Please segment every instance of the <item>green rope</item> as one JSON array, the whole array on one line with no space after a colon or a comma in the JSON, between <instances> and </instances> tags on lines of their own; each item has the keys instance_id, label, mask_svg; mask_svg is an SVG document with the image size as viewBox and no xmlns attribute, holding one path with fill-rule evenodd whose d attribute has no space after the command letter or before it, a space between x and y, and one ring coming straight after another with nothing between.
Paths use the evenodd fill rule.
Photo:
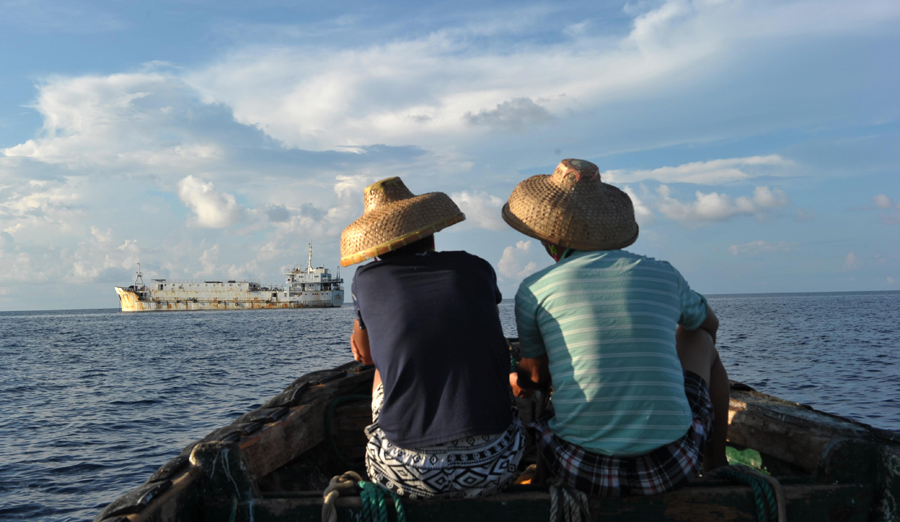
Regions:
<instances>
[{"instance_id":1,"label":"green rope","mask_svg":"<svg viewBox=\"0 0 900 522\"><path fill-rule=\"evenodd\" d=\"M777 508L777 504L774 494L770 485L766 480L734 469L723 468L716 471L716 475L725 477L740 483L750 486L753 490L755 503L757 510L757 519L759 522L778 521Z\"/></svg>"},{"instance_id":2,"label":"green rope","mask_svg":"<svg viewBox=\"0 0 900 522\"><path fill-rule=\"evenodd\" d=\"M366 522L389 522L386 502L385 493L389 494L392 498L397 517L397 522L406 522L406 516L401 497L394 492L383 488L371 482L360 481L358 484L361 489L360 497L361 501L363 520Z\"/></svg>"},{"instance_id":3,"label":"green rope","mask_svg":"<svg viewBox=\"0 0 900 522\"><path fill-rule=\"evenodd\" d=\"M402 501L401 497L396 493L392 491L388 491L392 497L394 502L394 506L397 514L397 522L406 522L406 515L404 507Z\"/></svg>"}]
</instances>

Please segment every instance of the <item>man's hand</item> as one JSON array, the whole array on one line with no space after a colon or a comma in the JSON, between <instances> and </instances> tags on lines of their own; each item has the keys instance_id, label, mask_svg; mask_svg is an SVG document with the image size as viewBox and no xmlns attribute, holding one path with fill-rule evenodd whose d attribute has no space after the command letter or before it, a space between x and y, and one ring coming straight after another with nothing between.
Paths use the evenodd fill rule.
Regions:
<instances>
[{"instance_id":1,"label":"man's hand","mask_svg":"<svg viewBox=\"0 0 900 522\"><path fill-rule=\"evenodd\" d=\"M520 398L525 398L533 396L533 390L527 390L519 386L518 381L518 373L509 373L509 380L510 384L514 396Z\"/></svg>"},{"instance_id":2,"label":"man's hand","mask_svg":"<svg viewBox=\"0 0 900 522\"><path fill-rule=\"evenodd\" d=\"M350 339L351 349L354 359L365 364L370 365L374 364L370 351L368 335L366 330L360 328L359 320L355 320L352 334Z\"/></svg>"},{"instance_id":3,"label":"man's hand","mask_svg":"<svg viewBox=\"0 0 900 522\"><path fill-rule=\"evenodd\" d=\"M518 366L517 373L510 373L510 382L515 396L520 397L524 397L528 396L536 390L540 390L550 385L550 376L548 367L549 360L546 354L533 358L522 358Z\"/></svg>"}]
</instances>

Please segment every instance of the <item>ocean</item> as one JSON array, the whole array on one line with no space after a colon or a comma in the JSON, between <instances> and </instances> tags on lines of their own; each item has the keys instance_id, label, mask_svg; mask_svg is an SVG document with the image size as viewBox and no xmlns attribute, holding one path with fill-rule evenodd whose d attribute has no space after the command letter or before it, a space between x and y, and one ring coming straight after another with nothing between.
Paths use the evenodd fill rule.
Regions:
<instances>
[{"instance_id":1,"label":"ocean","mask_svg":"<svg viewBox=\"0 0 900 522\"><path fill-rule=\"evenodd\" d=\"M144 482L158 467L178 454L184 446L256 407L305 373L350 361L349 338L353 309L345 307L339 309L267 310L126 314L111 310L0 313L0 520L90 521L102 506ZM900 430L900 328L900 292L862 292L854 293L722 295L708 297L720 320L719 351L730 377L762 391L886 429ZM501 303L501 317L507 336L516 336L512 302Z\"/></svg>"}]
</instances>

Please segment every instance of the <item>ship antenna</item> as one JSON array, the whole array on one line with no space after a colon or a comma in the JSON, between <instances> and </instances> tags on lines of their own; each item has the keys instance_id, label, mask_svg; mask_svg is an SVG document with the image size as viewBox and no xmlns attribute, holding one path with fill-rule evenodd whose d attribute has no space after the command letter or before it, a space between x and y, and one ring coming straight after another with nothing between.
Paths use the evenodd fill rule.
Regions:
<instances>
[{"instance_id":1,"label":"ship antenna","mask_svg":"<svg viewBox=\"0 0 900 522\"><path fill-rule=\"evenodd\" d=\"M307 273L312 273L313 269L311 260L312 254L312 246L310 241L309 245L308 258L308 264Z\"/></svg>"}]
</instances>

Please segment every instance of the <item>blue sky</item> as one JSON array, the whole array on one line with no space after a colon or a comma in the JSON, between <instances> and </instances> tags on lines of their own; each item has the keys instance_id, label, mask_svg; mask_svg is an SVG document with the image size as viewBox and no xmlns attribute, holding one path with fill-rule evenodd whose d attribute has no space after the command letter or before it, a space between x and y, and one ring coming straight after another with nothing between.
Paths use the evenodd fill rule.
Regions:
<instances>
[{"instance_id":1,"label":"blue sky","mask_svg":"<svg viewBox=\"0 0 900 522\"><path fill-rule=\"evenodd\" d=\"M384 177L400 175L413 192L445 191L461 206L468 220L437 235L438 249L467 249L494 264L502 291L510 298L523 277L549 263L539 244L505 226L499 210L517 182L532 174L551 173L561 158L583 158L599 164L603 179L625 189L634 199L642 234L629 250L671 261L699 292L710 293L900 290L900 4L894 1L801 1L457 2L372 4L368 2L65 2L0 0L0 275L0 310L116 307L113 286L131 283L138 260L147 276L173 279L238 278L280 283L284 269L304 263L307 242L314 242L316 264L338 265L340 231L362 212L362 188Z\"/></svg>"}]
</instances>

